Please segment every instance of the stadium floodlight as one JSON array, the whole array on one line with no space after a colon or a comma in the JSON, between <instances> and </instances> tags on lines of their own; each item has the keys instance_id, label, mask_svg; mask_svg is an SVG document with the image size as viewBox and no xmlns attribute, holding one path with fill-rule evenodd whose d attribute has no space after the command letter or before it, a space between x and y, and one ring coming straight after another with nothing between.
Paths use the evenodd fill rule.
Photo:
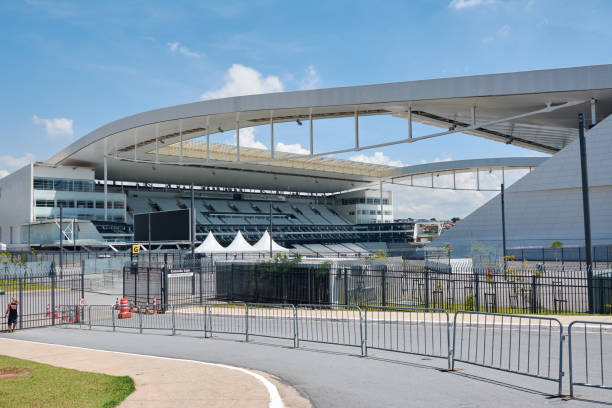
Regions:
<instances>
[{"instance_id":1,"label":"stadium floodlight","mask_svg":"<svg viewBox=\"0 0 612 408\"><path fill-rule=\"evenodd\" d=\"M296 121L299 126L302 126L302 123L298 117L296 120Z\"/></svg>"}]
</instances>

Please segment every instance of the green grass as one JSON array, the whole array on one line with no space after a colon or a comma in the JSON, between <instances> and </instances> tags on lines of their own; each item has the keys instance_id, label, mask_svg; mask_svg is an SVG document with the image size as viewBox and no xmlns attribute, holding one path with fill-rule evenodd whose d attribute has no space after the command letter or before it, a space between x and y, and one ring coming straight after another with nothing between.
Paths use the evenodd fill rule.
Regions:
<instances>
[{"instance_id":1,"label":"green grass","mask_svg":"<svg viewBox=\"0 0 612 408\"><path fill-rule=\"evenodd\" d=\"M0 290L7 292L14 292L18 291L19 287L19 279L0 279ZM52 285L41 283L33 283L24 279L22 289L24 291L35 291L50 290Z\"/></svg>"},{"instance_id":2,"label":"green grass","mask_svg":"<svg viewBox=\"0 0 612 408\"><path fill-rule=\"evenodd\" d=\"M0 380L0 407L9 407L13 408L24 407L95 407L108 408L117 406L130 394L135 390L134 381L128 376L116 376L78 371L0 355L0 368L10 367L27 368L32 372L28 375L9 378Z\"/></svg>"}]
</instances>

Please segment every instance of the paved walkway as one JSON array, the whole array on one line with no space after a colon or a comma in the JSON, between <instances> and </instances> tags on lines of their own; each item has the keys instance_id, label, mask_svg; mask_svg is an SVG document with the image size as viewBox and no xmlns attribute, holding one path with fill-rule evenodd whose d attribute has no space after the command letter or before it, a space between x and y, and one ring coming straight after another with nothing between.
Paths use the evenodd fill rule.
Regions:
<instances>
[{"instance_id":1,"label":"paved walkway","mask_svg":"<svg viewBox=\"0 0 612 408\"><path fill-rule=\"evenodd\" d=\"M292 388L282 383L277 379L266 374L235 367L195 361L112 352L10 339L0 337L0 349L2 354L61 367L105 374L130 376L135 381L136 389L120 406L124 408L143 407L149 408L175 406L183 408L194 407L258 407L279 408L288 407L305 408L310 407L310 403Z\"/></svg>"}]
</instances>

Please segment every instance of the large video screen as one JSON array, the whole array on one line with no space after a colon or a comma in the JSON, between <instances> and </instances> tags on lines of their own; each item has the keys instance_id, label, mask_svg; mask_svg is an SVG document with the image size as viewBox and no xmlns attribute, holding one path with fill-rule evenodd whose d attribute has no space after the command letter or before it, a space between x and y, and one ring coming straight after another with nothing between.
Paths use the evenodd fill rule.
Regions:
<instances>
[{"instance_id":1,"label":"large video screen","mask_svg":"<svg viewBox=\"0 0 612 408\"><path fill-rule=\"evenodd\" d=\"M134 215L134 242L145 242L150 241L154 242L169 241L190 241L191 237L190 218L190 209L182 209L180 210L165 211L137 214ZM149 224L151 230L149 235Z\"/></svg>"}]
</instances>

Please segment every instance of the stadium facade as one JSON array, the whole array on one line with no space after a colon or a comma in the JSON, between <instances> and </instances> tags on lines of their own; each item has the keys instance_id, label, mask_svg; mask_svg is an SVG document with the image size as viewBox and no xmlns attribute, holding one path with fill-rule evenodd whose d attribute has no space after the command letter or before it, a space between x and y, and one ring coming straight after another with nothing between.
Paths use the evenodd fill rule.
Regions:
<instances>
[{"instance_id":1,"label":"stadium facade","mask_svg":"<svg viewBox=\"0 0 612 408\"><path fill-rule=\"evenodd\" d=\"M190 208L193 189L197 241L203 240L210 230L225 245L240 231L253 243L272 225L276 242L305 252L364 248L368 250L413 244L424 229L412 222L394 222L392 192L383 190L383 184L417 185L416 180L432 180L421 187L458 189L456 174L486 171L533 170L509 190L509 241L542 243L559 239L573 242L581 239L579 195L576 145L578 113L590 112L591 129L586 140L599 140L589 147L589 171L594 180L592 191L597 226L595 241L609 244L611 221L608 210L612 201L609 163L603 157L612 150L606 118L612 111L612 65L595 66L441 79L234 97L169 107L127 117L101 127L79 139L44 162L32 163L0 180L0 240L16 247L25 245L58 246L60 231L65 245L114 248L132 241L134 213ZM550 159L533 157L460 160L403 167L384 166L331 158L335 154L378 148L450 135L460 132L554 155ZM496 197L457 226L444 233L433 243L453 242L457 248L467 246L466 241L499 241ZM383 116L405 119L406 132L380 144L362 145L359 136L359 117ZM279 123L306 124L309 130L309 155L274 151L275 127ZM315 151L318 119L353 118L354 126L336 138L347 147L333 151ZM240 144L240 128L261 127L269 130L271 150L246 148ZM414 121L443 128L440 132L416 136L411 133ZM236 145L214 143L210 139L228 132L236 135ZM553 198L559 202L558 214L545 208ZM444 188L435 182L440 175L451 181ZM61 207L64 221L60 228L59 216Z\"/></svg>"}]
</instances>

